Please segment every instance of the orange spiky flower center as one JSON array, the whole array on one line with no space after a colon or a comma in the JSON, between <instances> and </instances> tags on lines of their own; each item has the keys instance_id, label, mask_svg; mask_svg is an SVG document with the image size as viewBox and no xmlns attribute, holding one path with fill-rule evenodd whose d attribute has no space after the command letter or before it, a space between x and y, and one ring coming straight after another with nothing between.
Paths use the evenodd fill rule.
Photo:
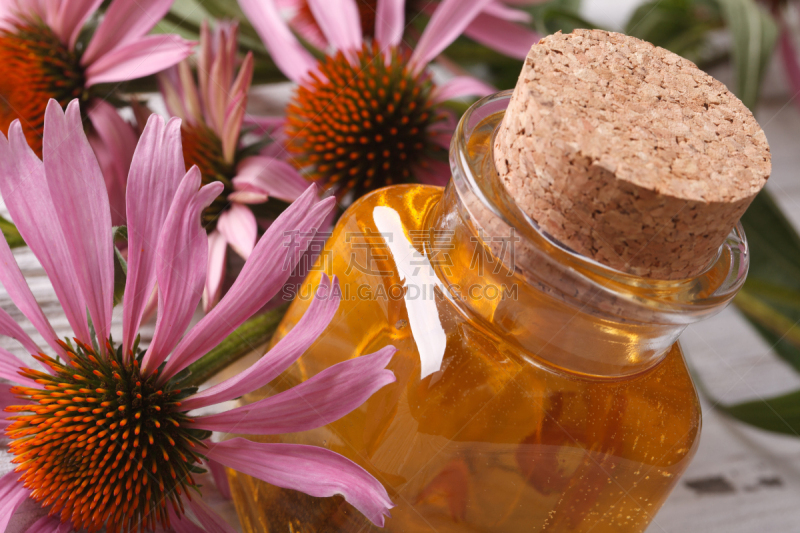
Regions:
<instances>
[{"instance_id":1,"label":"orange spiky flower center","mask_svg":"<svg viewBox=\"0 0 800 533\"><path fill-rule=\"evenodd\" d=\"M203 185L218 181L224 184L223 192L202 212L202 222L207 231L211 232L215 227L220 214L229 206L228 195L233 192L232 180L236 174L236 165L225 161L221 140L211 128L204 124L191 125L184 121L182 128L182 134L183 154L187 170L196 165L201 172Z\"/></svg>"},{"instance_id":2,"label":"orange spiky flower center","mask_svg":"<svg viewBox=\"0 0 800 533\"><path fill-rule=\"evenodd\" d=\"M192 429L192 421L180 409L180 401L195 390L178 389L174 380L159 385L156 372L143 376L140 366L143 353L134 347L136 355L123 360L121 347L114 351L109 341L107 354L99 355L95 349L76 341L76 346L62 342L68 359L65 363L40 353L34 357L54 371L49 373L23 368L19 374L37 382L42 388L19 386L10 389L25 404L9 406L5 411L19 413L8 418L13 422L6 430L21 482L52 516L60 514L62 522L71 521L75 529L93 532L105 527L109 532L154 530L157 524L169 529L168 504L180 516L183 512L181 495L191 498L189 489L198 489L192 474L201 472L199 450L210 433Z\"/></svg>"},{"instance_id":3,"label":"orange spiky flower center","mask_svg":"<svg viewBox=\"0 0 800 533\"><path fill-rule=\"evenodd\" d=\"M415 166L424 165L425 158L445 153L431 139L431 126L444 118L437 114L431 96L434 86L427 73L415 73L409 66L409 55L394 49L387 59L377 45L364 46L352 63L342 52L322 60L316 73L312 73L308 81L300 85L288 107L286 132L289 139L288 148L295 166L310 179L322 182L323 186L335 185L343 192L352 190L356 196L385 185L413 181Z\"/></svg>"},{"instance_id":4,"label":"orange spiky flower center","mask_svg":"<svg viewBox=\"0 0 800 533\"><path fill-rule=\"evenodd\" d=\"M30 147L41 157L45 109L49 99L53 98L63 106L73 99L84 97L85 78L79 55L64 44L47 25L40 21L28 21L19 23L8 29L0 30L0 128L6 134L11 121L20 119Z\"/></svg>"}]
</instances>

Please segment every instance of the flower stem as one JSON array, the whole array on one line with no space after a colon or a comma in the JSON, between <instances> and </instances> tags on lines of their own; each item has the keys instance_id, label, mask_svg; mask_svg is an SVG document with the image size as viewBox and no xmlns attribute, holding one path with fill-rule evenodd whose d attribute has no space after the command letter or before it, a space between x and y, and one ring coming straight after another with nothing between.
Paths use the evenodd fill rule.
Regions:
<instances>
[{"instance_id":1,"label":"flower stem","mask_svg":"<svg viewBox=\"0 0 800 533\"><path fill-rule=\"evenodd\" d=\"M200 359L188 367L191 373L187 380L187 386L198 386L234 362L270 340L286 311L289 304L284 304L277 308L255 316L244 323L213 349Z\"/></svg>"}]
</instances>

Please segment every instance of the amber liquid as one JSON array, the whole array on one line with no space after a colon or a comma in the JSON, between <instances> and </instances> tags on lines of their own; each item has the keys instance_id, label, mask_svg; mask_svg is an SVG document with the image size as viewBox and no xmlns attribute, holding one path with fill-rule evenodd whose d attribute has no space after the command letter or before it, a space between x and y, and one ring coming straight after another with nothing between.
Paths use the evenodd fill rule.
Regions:
<instances>
[{"instance_id":1,"label":"amber liquid","mask_svg":"<svg viewBox=\"0 0 800 533\"><path fill-rule=\"evenodd\" d=\"M584 376L550 366L544 360L492 333L492 314L480 321L468 319L456 302L444 299L435 303L447 341L440 371L420 380L420 357L404 300L388 296L389 288L403 282L385 245L373 250L352 235L379 234L372 215L375 206L389 206L397 212L409 236L428 227L442 189L424 186L393 186L359 200L341 219L321 260L327 273L339 276L344 298L329 328L300 361L264 390L243 399L249 401L284 390L343 360L372 352L390 343L399 349L389 366L398 382L382 388L358 410L319 430L278 437L280 441L325 446L359 463L385 485L395 505L384 529L391 532L473 533L560 532L624 533L644 531L693 456L700 429L699 404L678 344L655 367L631 377L610 379ZM232 494L245 532L352 533L380 531L340 497L321 499L278 488L231 471ZM320 273L311 273L280 327L278 337L290 330L308 308L310 288L318 286ZM469 259L457 257L471 248L465 243L455 243L453 265L469 265ZM372 262L370 270L353 266L353 260L362 266Z\"/></svg>"}]
</instances>

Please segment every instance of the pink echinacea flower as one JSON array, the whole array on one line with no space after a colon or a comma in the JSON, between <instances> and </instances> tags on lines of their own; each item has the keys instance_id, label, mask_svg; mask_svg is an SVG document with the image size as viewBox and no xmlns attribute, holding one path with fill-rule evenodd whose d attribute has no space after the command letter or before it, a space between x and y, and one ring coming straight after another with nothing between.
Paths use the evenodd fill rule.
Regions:
<instances>
[{"instance_id":1,"label":"pink echinacea flower","mask_svg":"<svg viewBox=\"0 0 800 533\"><path fill-rule=\"evenodd\" d=\"M197 82L187 60L159 75L159 82L166 106L171 115L182 118L183 153L187 167L197 165L201 172L203 183L219 182L224 186L222 192L203 213L204 225L209 233L209 257L208 278L204 293L204 306L207 312L219 300L225 269L225 258L228 245L245 260L249 257L257 241L258 229L256 218L248 205L265 203L271 197L291 204L307 189L309 183L287 162L265 154L248 154L248 148L241 146L242 127L253 73L253 54L246 55L237 75L237 24L218 22L212 33L205 21L201 28L200 50L197 59Z\"/></svg>"},{"instance_id":2,"label":"pink echinacea flower","mask_svg":"<svg viewBox=\"0 0 800 533\"><path fill-rule=\"evenodd\" d=\"M182 383L187 366L207 353L269 300L285 281L307 245L306 231L314 232L332 207L331 200L318 201L313 185L280 216L257 243L238 279L214 309L186 332L199 301L206 277L208 242L200 214L223 189L219 182L203 186L196 166L186 172L182 156L179 119L150 118L134 154L127 185L129 251L122 314L122 342L109 336L114 291L113 246L108 201L101 172L83 129L78 101L71 102L65 111L52 99L46 109L42 161L29 148L18 120L10 124L8 140L0 135L0 190L16 226L47 273L74 334L73 340L58 339L30 290L4 238L0 238L0 281L14 302L44 338L48 346L40 348L5 311L0 311L0 333L18 341L43 367L30 369L13 354L0 348L0 376L17 384L0 387L0 399L11 416L3 423L17 468L0 479L0 531L4 531L17 507L30 497L50 512L27 531L34 533L76 530L122 532L161 529L176 531L233 531L202 501L194 476L202 464L224 465L276 485L321 497L339 494L379 526L392 505L385 488L365 470L330 450L311 446L253 442L240 437L213 444L210 432L269 434L302 431L330 423L358 407L373 393L395 379L386 367L395 350L391 347L332 366L296 387L249 405L207 416L192 416L192 411L238 397L269 382L295 361L326 328L338 305L337 281L324 278L312 304L298 326L246 371L199 393ZM152 341L142 348L137 334L148 298L157 284L159 311ZM298 229L305 232L289 246L287 232ZM203 528L185 514L193 514Z\"/></svg>"},{"instance_id":3,"label":"pink echinacea flower","mask_svg":"<svg viewBox=\"0 0 800 533\"><path fill-rule=\"evenodd\" d=\"M320 26L328 55L318 60L300 43L281 16L275 0L238 0L278 66L298 87L286 111L287 121L284 132L291 161L305 178L318 182L324 187L335 187L340 196L350 192L357 197L368 191L388 184L415 181L444 185L449 177L446 150L455 125L453 113L442 105L446 100L469 95L482 96L496 91L491 86L470 76L458 76L439 86L434 83L428 66L482 11L492 0L478 0L465 4L458 0L445 0L439 3L412 51L402 40L405 27L404 1L400 0L377 0L374 34L365 41L356 0L309 0L309 6Z\"/></svg>"},{"instance_id":4,"label":"pink echinacea flower","mask_svg":"<svg viewBox=\"0 0 800 533\"><path fill-rule=\"evenodd\" d=\"M103 170L111 201L112 217L117 225L125 223L124 181L136 143L136 133L118 114L115 108L104 100L115 90L113 84L147 76L177 63L190 54L192 43L176 35L146 35L168 10L174 0L113 0L88 41L83 32L85 24L100 7L102 0L4 0L0 6L0 130L5 134L13 120L20 120L25 128L27 140L36 153L41 156L45 106L51 97L63 105L78 97L87 116L86 130Z\"/></svg>"}]
</instances>

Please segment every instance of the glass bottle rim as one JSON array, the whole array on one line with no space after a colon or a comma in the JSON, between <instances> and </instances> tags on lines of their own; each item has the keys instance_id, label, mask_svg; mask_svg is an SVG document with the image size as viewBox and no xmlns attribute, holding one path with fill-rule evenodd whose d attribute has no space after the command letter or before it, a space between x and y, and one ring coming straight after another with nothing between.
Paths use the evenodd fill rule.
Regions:
<instances>
[{"instance_id":1,"label":"glass bottle rim","mask_svg":"<svg viewBox=\"0 0 800 533\"><path fill-rule=\"evenodd\" d=\"M746 237L740 222L733 228L712 262L703 272L691 278L668 280L647 278L612 268L572 250L540 229L533 219L518 206L497 177L493 161L494 134L484 167L479 169L466 153L470 137L477 127L489 118L505 112L512 94L510 89L483 98L471 106L460 120L452 140L450 161L453 178L452 182L463 205L467 198L477 201L508 226L515 229L528 245L544 251L560 266L565 276L582 285L590 284L594 289L651 309L669 313L682 313L691 310L694 317L689 322L698 320L696 313L706 310L716 312L729 302L744 283L749 265L749 251ZM520 265L530 271L535 269L536 265Z\"/></svg>"}]
</instances>

